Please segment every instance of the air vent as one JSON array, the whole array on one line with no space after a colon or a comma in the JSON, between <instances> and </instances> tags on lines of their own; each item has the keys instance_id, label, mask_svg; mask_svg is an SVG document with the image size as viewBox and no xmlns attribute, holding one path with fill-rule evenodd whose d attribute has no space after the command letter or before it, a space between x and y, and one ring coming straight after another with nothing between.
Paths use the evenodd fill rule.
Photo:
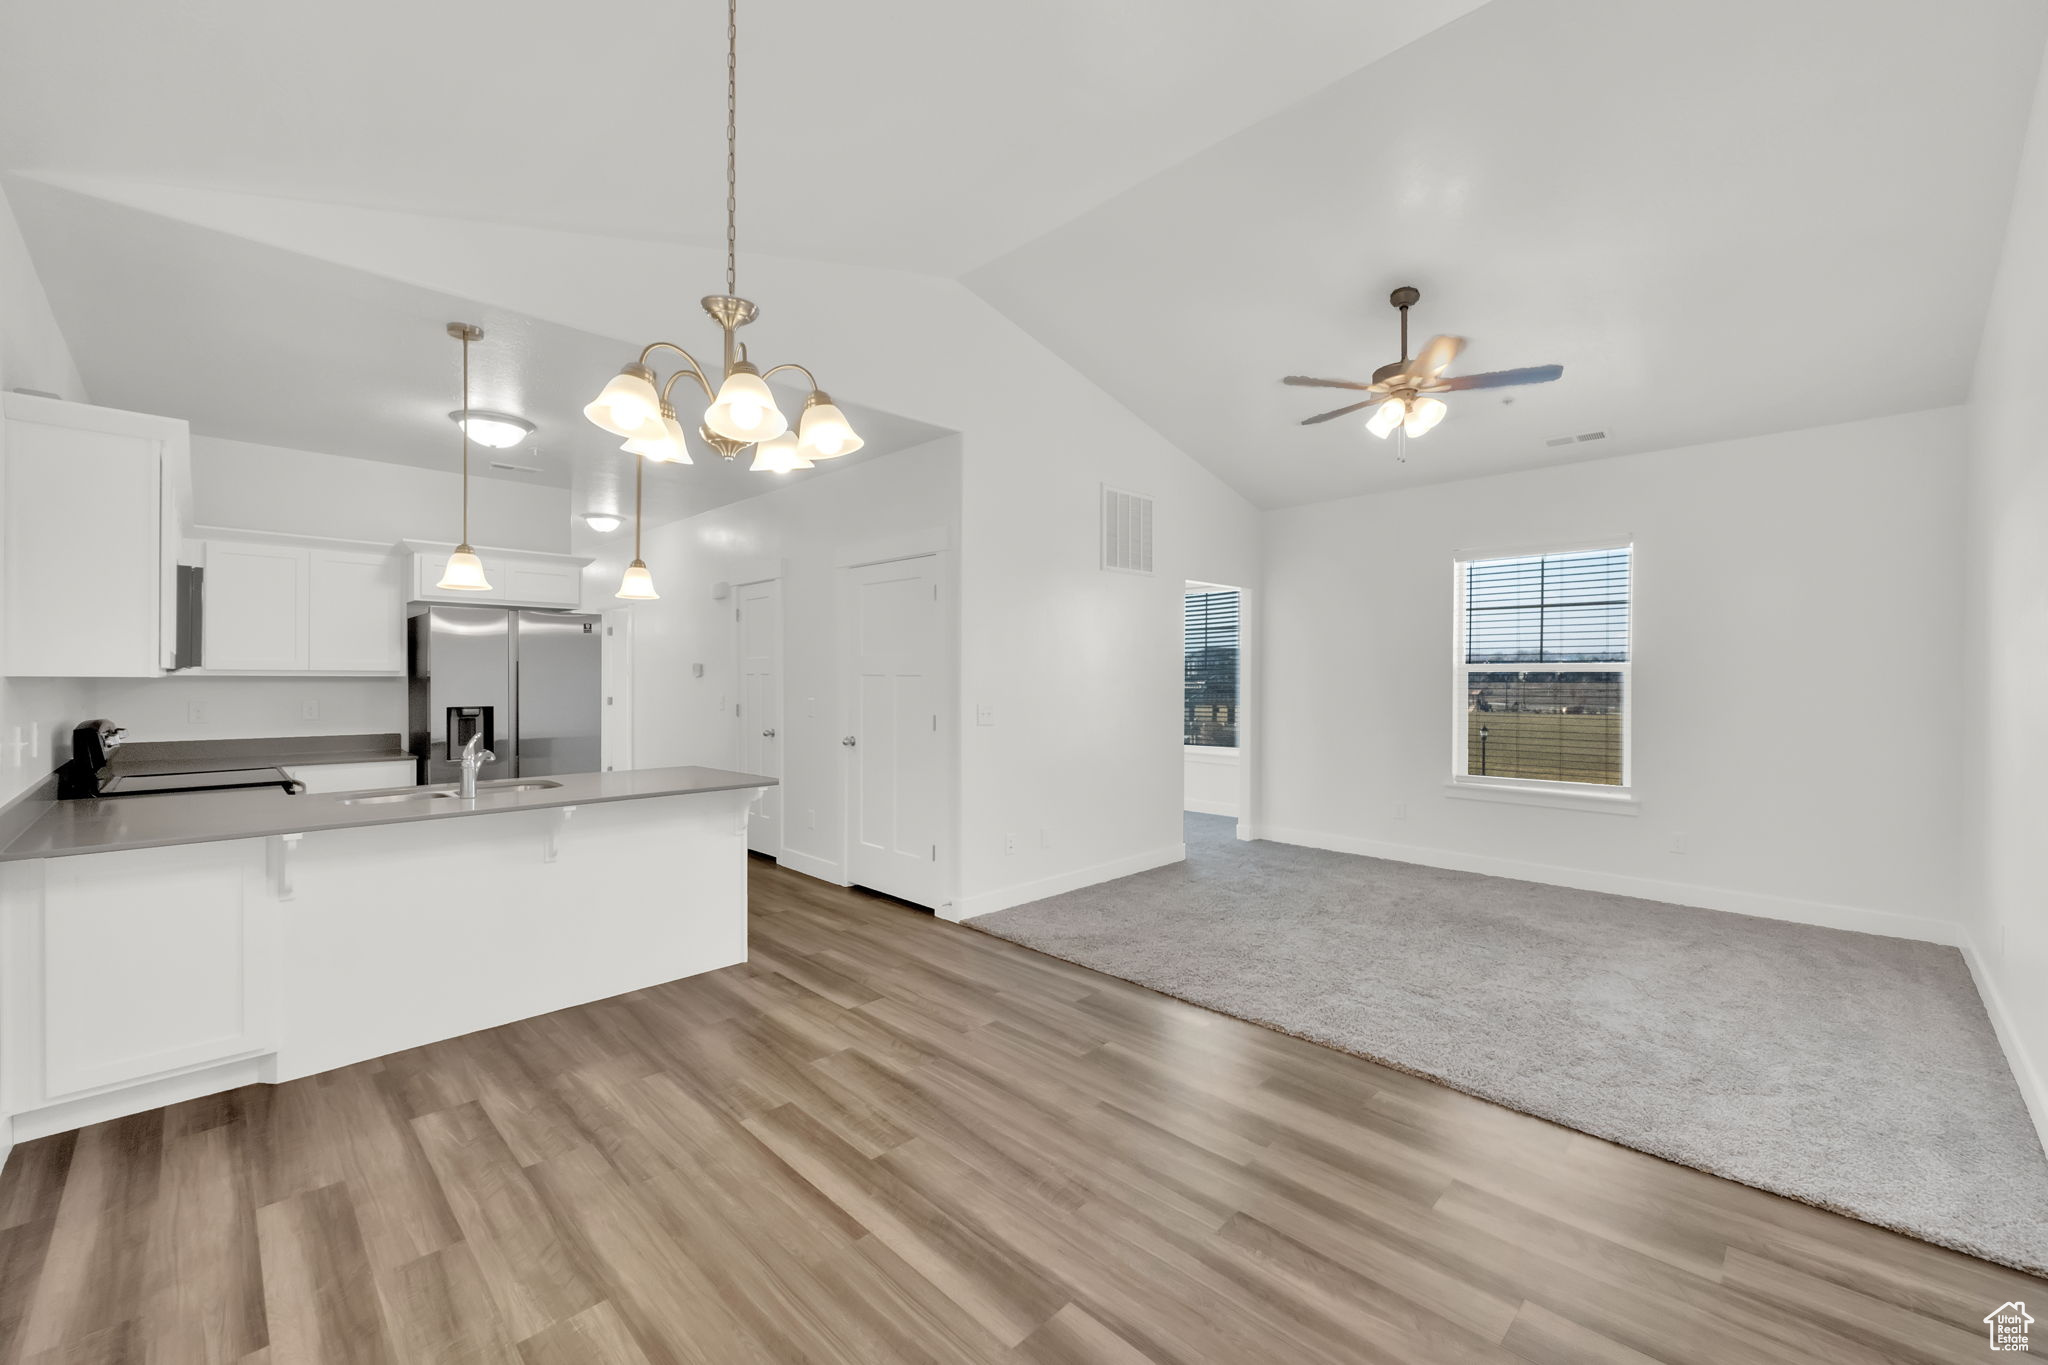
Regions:
<instances>
[{"instance_id":1,"label":"air vent","mask_svg":"<svg viewBox=\"0 0 2048 1365\"><path fill-rule=\"evenodd\" d=\"M540 467L523 465L494 460L489 462L491 468L512 472L533 473L543 472Z\"/></svg>"},{"instance_id":2,"label":"air vent","mask_svg":"<svg viewBox=\"0 0 2048 1365\"><path fill-rule=\"evenodd\" d=\"M1548 439L1545 443L1546 447L1555 448L1607 439L1608 433L1602 430Z\"/></svg>"},{"instance_id":3,"label":"air vent","mask_svg":"<svg viewBox=\"0 0 2048 1365\"><path fill-rule=\"evenodd\" d=\"M1606 439L1608 433L1603 430L1582 433L1574 437L1575 441L1580 443L1596 441Z\"/></svg>"},{"instance_id":4,"label":"air vent","mask_svg":"<svg viewBox=\"0 0 2048 1365\"><path fill-rule=\"evenodd\" d=\"M1149 574L1153 572L1153 498L1113 488L1104 485L1102 492L1102 567L1107 570Z\"/></svg>"}]
</instances>

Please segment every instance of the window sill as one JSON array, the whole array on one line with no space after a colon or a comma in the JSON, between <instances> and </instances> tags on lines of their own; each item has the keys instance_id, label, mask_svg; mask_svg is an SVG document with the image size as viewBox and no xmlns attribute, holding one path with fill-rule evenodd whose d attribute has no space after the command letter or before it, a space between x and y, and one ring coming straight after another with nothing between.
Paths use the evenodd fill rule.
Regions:
<instances>
[{"instance_id":1,"label":"window sill","mask_svg":"<svg viewBox=\"0 0 2048 1365\"><path fill-rule=\"evenodd\" d=\"M1184 752L1189 759L1222 763L1238 761L1239 753L1238 747L1218 746L1184 745Z\"/></svg>"},{"instance_id":2,"label":"window sill","mask_svg":"<svg viewBox=\"0 0 2048 1365\"><path fill-rule=\"evenodd\" d=\"M1622 816L1637 816L1640 811L1639 801L1632 793L1622 791L1604 792L1566 790L1552 787L1509 785L1461 781L1454 778L1445 782L1445 795L1452 798L1585 811Z\"/></svg>"}]
</instances>

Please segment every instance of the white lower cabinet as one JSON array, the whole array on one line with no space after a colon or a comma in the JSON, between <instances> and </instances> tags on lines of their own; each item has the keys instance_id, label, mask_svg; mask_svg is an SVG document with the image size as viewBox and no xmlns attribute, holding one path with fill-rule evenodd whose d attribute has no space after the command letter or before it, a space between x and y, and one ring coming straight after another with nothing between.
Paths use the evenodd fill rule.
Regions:
<instances>
[{"instance_id":1,"label":"white lower cabinet","mask_svg":"<svg viewBox=\"0 0 2048 1365\"><path fill-rule=\"evenodd\" d=\"M411 786L417 784L417 766L412 760L401 761L305 765L284 768L287 774L305 785L308 794L318 794Z\"/></svg>"},{"instance_id":2,"label":"white lower cabinet","mask_svg":"<svg viewBox=\"0 0 2048 1365\"><path fill-rule=\"evenodd\" d=\"M7 1110L28 1110L275 1049L278 934L275 903L266 891L263 842L238 841L90 855L8 865L0 907L6 995L4 1045Z\"/></svg>"}]
</instances>

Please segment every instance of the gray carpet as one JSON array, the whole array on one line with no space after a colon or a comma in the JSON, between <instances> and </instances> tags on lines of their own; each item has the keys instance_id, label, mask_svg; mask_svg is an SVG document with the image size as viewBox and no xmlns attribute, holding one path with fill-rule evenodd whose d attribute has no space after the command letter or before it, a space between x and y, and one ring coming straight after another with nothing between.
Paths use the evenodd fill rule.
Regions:
<instances>
[{"instance_id":1,"label":"gray carpet","mask_svg":"<svg viewBox=\"0 0 2048 1365\"><path fill-rule=\"evenodd\" d=\"M1239 843L1229 818L1189 815L1187 862L969 920L973 927L1209 1008L1368 1057L1602 1138L2034 1273L2048 1272L2048 1164L1963 959L1952 948L1264 842Z\"/></svg>"}]
</instances>

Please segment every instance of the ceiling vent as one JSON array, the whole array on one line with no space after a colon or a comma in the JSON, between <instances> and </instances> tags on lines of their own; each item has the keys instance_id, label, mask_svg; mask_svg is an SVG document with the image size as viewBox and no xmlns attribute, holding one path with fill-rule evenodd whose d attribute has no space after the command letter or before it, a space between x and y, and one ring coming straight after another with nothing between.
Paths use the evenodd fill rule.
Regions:
<instances>
[{"instance_id":1,"label":"ceiling vent","mask_svg":"<svg viewBox=\"0 0 2048 1365\"><path fill-rule=\"evenodd\" d=\"M1102 567L1107 570L1149 574L1153 572L1153 498L1113 488L1104 485L1102 491L1101 529Z\"/></svg>"},{"instance_id":2,"label":"ceiling vent","mask_svg":"<svg viewBox=\"0 0 2048 1365\"><path fill-rule=\"evenodd\" d=\"M1608 434L1605 430L1600 430L1545 440L1545 445L1550 448L1555 448L1574 445L1580 443L1599 441L1607 438Z\"/></svg>"},{"instance_id":3,"label":"ceiling vent","mask_svg":"<svg viewBox=\"0 0 2048 1365\"><path fill-rule=\"evenodd\" d=\"M510 472L533 473L539 473L543 470L539 467L494 460L489 462L491 468Z\"/></svg>"}]
</instances>

